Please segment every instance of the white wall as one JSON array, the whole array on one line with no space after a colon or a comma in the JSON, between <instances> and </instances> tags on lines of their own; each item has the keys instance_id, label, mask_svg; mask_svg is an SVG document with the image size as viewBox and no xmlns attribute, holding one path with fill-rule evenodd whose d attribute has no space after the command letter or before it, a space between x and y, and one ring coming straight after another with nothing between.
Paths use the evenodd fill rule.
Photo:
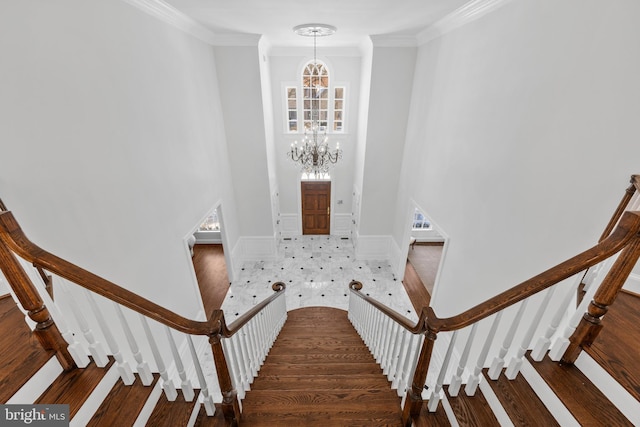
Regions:
<instances>
[{"instance_id":1,"label":"white wall","mask_svg":"<svg viewBox=\"0 0 640 427\"><path fill-rule=\"evenodd\" d=\"M413 47L377 47L374 42L373 49L368 113L362 191L362 200L359 231L361 235L391 235L394 221L395 208L393 202L397 195L400 171L404 147L416 54L417 49Z\"/></svg>"},{"instance_id":2,"label":"white wall","mask_svg":"<svg viewBox=\"0 0 640 427\"><path fill-rule=\"evenodd\" d=\"M303 133L294 134L285 132L284 99L286 85L299 85L303 66L312 58L313 48L303 49L272 50L269 57L273 102L275 163L277 168L277 172L280 209L284 219L283 235L287 229L300 224L300 170L286 155L291 143L302 140ZM331 169L332 187L332 217L350 216L351 208L357 133L358 127L358 100L360 96L360 53L355 49L346 49L342 48L324 49L319 45L317 58L327 64L330 72L331 85L345 85L347 89L346 129L344 133L336 134L328 133L330 143L333 147L338 141L343 152L343 158Z\"/></svg>"},{"instance_id":3,"label":"white wall","mask_svg":"<svg viewBox=\"0 0 640 427\"><path fill-rule=\"evenodd\" d=\"M265 138L265 128L260 71L260 56L257 46L221 46L215 47L218 76L228 144L229 158L237 209L239 229L242 236L273 236L267 154L267 144Z\"/></svg>"},{"instance_id":4,"label":"white wall","mask_svg":"<svg viewBox=\"0 0 640 427\"><path fill-rule=\"evenodd\" d=\"M556 264L595 243L627 185L629 174L638 172L640 129L636 124L640 111L640 82L637 77L640 66L640 3L622 0L607 2L567 0L562 2L523 0L513 1L474 22L443 35L419 48L410 121L400 187L409 186L418 205L430 207L428 213L450 238L447 254L432 303L439 316L453 315ZM400 243L404 216L397 216L394 239Z\"/></svg>"},{"instance_id":5,"label":"white wall","mask_svg":"<svg viewBox=\"0 0 640 427\"><path fill-rule=\"evenodd\" d=\"M223 204L227 237L234 245L238 237L218 89L213 48L121 1L99 1L61 0L54 2L29 0L3 3L0 7L0 44L2 95L0 99L0 194L32 240L46 249L185 316L193 317L201 308L195 277L184 239L217 201Z\"/></svg>"}]
</instances>

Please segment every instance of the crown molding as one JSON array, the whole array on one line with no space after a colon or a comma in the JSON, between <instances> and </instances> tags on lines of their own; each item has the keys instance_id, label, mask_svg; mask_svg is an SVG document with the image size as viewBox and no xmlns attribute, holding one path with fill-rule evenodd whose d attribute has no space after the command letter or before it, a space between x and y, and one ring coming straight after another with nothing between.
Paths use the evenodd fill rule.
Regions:
<instances>
[{"instance_id":1,"label":"crown molding","mask_svg":"<svg viewBox=\"0 0 640 427\"><path fill-rule=\"evenodd\" d=\"M122 0L125 2L158 19L183 31L209 44L214 44L217 37L213 32L178 10L161 0Z\"/></svg>"},{"instance_id":2,"label":"crown molding","mask_svg":"<svg viewBox=\"0 0 640 427\"><path fill-rule=\"evenodd\" d=\"M384 35L371 35L370 38L372 43L374 47L414 47L418 46L418 39L413 35L389 34Z\"/></svg>"},{"instance_id":3,"label":"crown molding","mask_svg":"<svg viewBox=\"0 0 640 427\"><path fill-rule=\"evenodd\" d=\"M428 27L417 35L418 44L422 44L426 43L468 23L472 22L489 13L503 6L512 0L472 0L449 14L445 16L432 25Z\"/></svg>"}]
</instances>

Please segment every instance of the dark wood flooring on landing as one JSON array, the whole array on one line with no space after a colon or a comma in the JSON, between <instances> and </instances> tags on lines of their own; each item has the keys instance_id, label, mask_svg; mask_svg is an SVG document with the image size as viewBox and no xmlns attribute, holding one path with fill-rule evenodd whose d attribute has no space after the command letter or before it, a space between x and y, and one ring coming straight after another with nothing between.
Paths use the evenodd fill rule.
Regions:
<instances>
[{"instance_id":1,"label":"dark wood flooring on landing","mask_svg":"<svg viewBox=\"0 0 640 427\"><path fill-rule=\"evenodd\" d=\"M196 244L194 247L193 263L207 318L209 318L214 310L220 309L229 288L229 282L225 259L222 245L214 244Z\"/></svg>"},{"instance_id":2,"label":"dark wood flooring on landing","mask_svg":"<svg viewBox=\"0 0 640 427\"><path fill-rule=\"evenodd\" d=\"M618 296L615 302L610 306L608 312L602 319L603 328L591 347L586 348L586 352L638 400L640 400L640 364L638 360L640 353L640 296L623 290Z\"/></svg>"},{"instance_id":3,"label":"dark wood flooring on landing","mask_svg":"<svg viewBox=\"0 0 640 427\"><path fill-rule=\"evenodd\" d=\"M418 276L431 296L433 293L433 289L443 249L443 243L438 243L421 242L416 244L408 251L408 260L415 270Z\"/></svg>"},{"instance_id":4,"label":"dark wood flooring on landing","mask_svg":"<svg viewBox=\"0 0 640 427\"><path fill-rule=\"evenodd\" d=\"M44 350L29 328L25 321L25 316L18 308L12 297L8 295L0 299L0 322L3 332L0 337L0 403L4 403L18 390L50 359L54 356L54 352Z\"/></svg>"}]
</instances>

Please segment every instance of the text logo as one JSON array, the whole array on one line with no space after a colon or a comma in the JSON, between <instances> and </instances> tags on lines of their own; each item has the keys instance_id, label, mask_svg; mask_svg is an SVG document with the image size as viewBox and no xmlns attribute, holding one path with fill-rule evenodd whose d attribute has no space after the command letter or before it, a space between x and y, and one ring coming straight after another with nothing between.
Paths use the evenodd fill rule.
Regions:
<instances>
[{"instance_id":1,"label":"text logo","mask_svg":"<svg viewBox=\"0 0 640 427\"><path fill-rule=\"evenodd\" d=\"M0 425L9 427L14 426L62 427L69 427L69 405L65 404L40 405L36 404L29 405L17 404L4 404L0 406Z\"/></svg>"}]
</instances>

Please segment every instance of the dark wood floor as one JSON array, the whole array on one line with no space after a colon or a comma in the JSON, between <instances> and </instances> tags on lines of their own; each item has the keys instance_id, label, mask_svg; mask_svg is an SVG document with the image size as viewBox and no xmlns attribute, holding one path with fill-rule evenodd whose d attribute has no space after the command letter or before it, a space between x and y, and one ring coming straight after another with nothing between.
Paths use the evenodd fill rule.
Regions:
<instances>
[{"instance_id":1,"label":"dark wood floor","mask_svg":"<svg viewBox=\"0 0 640 427\"><path fill-rule=\"evenodd\" d=\"M591 347L586 349L587 353L595 360L626 389L637 399L640 400L640 363L638 363L638 355L640 355L640 295L624 291L619 293L617 299L610 307L602 321L603 328Z\"/></svg>"},{"instance_id":2,"label":"dark wood floor","mask_svg":"<svg viewBox=\"0 0 640 427\"><path fill-rule=\"evenodd\" d=\"M220 309L229 288L229 281L223 249L222 245L216 244L196 244L194 247L193 263L207 318L211 315L214 310Z\"/></svg>"},{"instance_id":3,"label":"dark wood floor","mask_svg":"<svg viewBox=\"0 0 640 427\"><path fill-rule=\"evenodd\" d=\"M408 260L412 265L415 271L430 295L432 295L436 277L443 249L443 243L429 242L419 242L409 249L408 256Z\"/></svg>"}]
</instances>

